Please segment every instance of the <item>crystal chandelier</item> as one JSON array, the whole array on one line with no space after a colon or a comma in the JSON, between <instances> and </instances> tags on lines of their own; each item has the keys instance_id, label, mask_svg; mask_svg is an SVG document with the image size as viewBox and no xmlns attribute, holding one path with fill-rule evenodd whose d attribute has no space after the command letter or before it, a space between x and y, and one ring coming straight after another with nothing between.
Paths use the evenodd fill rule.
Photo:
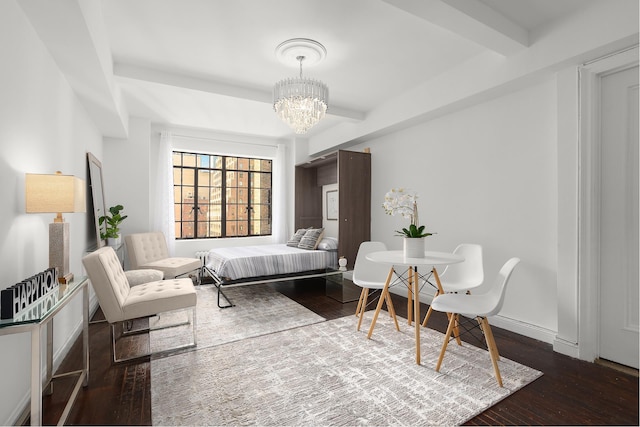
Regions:
<instances>
[{"instance_id":1,"label":"crystal chandelier","mask_svg":"<svg viewBox=\"0 0 640 427\"><path fill-rule=\"evenodd\" d=\"M303 54L309 51L316 62L324 57L325 50L323 46L314 41L306 39L294 39L283 43L277 48L276 53L283 57L295 55L295 60L299 63L300 71L299 77L289 78L282 80L274 85L273 94L274 109L278 116L294 130L296 134L304 134L324 117L328 107L329 90L327 86L319 80L310 79L302 77L302 65L307 56Z\"/></svg>"}]
</instances>

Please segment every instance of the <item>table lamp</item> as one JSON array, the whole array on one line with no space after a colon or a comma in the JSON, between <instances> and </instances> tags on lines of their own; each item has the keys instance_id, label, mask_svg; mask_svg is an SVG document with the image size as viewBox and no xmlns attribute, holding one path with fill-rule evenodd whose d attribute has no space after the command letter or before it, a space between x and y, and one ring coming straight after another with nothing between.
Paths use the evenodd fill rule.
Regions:
<instances>
[{"instance_id":1,"label":"table lamp","mask_svg":"<svg viewBox=\"0 0 640 427\"><path fill-rule=\"evenodd\" d=\"M54 174L25 174L25 201L27 213L56 213L57 215L49 226L49 266L58 268L59 283L67 283L73 279L73 274L69 272L69 224L65 222L61 213L86 212L85 183L82 179L69 175L64 175L59 171Z\"/></svg>"}]
</instances>

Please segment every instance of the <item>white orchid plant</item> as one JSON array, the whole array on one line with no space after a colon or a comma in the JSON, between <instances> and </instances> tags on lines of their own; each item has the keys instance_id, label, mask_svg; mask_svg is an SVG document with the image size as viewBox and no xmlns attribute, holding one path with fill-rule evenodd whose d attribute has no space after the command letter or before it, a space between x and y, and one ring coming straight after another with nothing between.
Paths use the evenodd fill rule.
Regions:
<instances>
[{"instance_id":1,"label":"white orchid plant","mask_svg":"<svg viewBox=\"0 0 640 427\"><path fill-rule=\"evenodd\" d=\"M411 190L403 188L393 188L386 193L383 205L386 214L393 216L398 214L405 218L410 220L410 226L401 230L396 230L399 236L414 238L418 238L430 236L433 234L424 231L426 227L418 225L418 209L417 204L418 194Z\"/></svg>"}]
</instances>

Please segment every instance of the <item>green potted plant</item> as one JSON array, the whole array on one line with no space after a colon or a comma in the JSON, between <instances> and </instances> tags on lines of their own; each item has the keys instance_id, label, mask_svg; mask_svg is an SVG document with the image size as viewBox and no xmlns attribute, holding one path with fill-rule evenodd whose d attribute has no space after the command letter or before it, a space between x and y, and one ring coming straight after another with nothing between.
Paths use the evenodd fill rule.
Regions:
<instances>
[{"instance_id":1,"label":"green potted plant","mask_svg":"<svg viewBox=\"0 0 640 427\"><path fill-rule=\"evenodd\" d=\"M104 224L104 231L101 229L100 236L102 240L107 240L107 244L111 246L116 246L120 244L120 231L119 226L127 217L127 215L121 215L121 211L124 209L122 205L117 205L109 208L109 213L100 217L99 220L99 224L102 228Z\"/></svg>"}]
</instances>

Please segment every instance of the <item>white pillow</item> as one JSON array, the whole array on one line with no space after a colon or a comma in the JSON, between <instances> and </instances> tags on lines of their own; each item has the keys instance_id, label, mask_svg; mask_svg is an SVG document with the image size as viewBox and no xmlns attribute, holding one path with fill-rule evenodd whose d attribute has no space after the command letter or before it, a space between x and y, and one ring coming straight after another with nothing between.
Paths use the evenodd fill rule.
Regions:
<instances>
[{"instance_id":1,"label":"white pillow","mask_svg":"<svg viewBox=\"0 0 640 427\"><path fill-rule=\"evenodd\" d=\"M338 241L336 238L328 237L324 237L319 243L317 247L317 249L322 250L337 250L338 248Z\"/></svg>"}]
</instances>

